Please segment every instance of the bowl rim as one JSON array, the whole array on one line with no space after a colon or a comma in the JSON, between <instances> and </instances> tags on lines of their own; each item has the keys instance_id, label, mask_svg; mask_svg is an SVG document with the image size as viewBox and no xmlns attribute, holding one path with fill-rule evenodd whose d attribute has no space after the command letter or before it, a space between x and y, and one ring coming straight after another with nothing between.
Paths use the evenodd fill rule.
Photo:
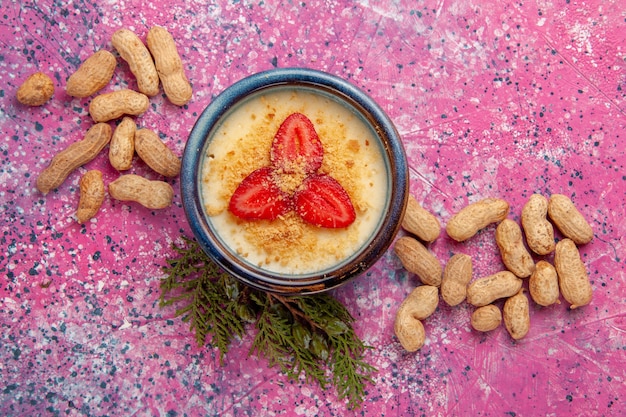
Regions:
<instances>
[{"instance_id":1,"label":"bowl rim","mask_svg":"<svg viewBox=\"0 0 626 417\"><path fill-rule=\"evenodd\" d=\"M329 290L345 283L367 270L379 259L392 243L400 227L408 196L408 168L405 151L400 136L392 122L379 105L363 91L342 78L317 70L305 68L279 68L253 74L234 83L224 90L210 102L197 119L190 133L183 153L180 184L183 207L194 236L204 252L224 270L238 280L257 289L273 293L305 295ZM370 244L348 263L323 274L317 273L292 275L257 269L228 256L228 252L216 240L211 238L212 233L205 217L200 197L199 182L206 141L213 128L238 102L255 93L273 87L290 85L324 89L340 96L364 115L375 130L382 143L381 151L385 154L385 165L393 177L390 193L390 203L386 210L386 216L369 240Z\"/></svg>"}]
</instances>

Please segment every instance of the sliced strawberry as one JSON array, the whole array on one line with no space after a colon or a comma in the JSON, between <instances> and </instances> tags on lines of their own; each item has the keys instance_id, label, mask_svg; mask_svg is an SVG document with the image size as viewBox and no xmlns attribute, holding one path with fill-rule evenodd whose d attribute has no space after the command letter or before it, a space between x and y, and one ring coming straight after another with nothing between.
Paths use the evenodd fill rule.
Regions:
<instances>
[{"instance_id":1,"label":"sliced strawberry","mask_svg":"<svg viewBox=\"0 0 626 417\"><path fill-rule=\"evenodd\" d=\"M272 220L285 213L291 209L291 200L289 196L281 191L273 178L273 169L270 167L264 167L254 171L245 178L239 185L231 197L229 204L229 209L231 213L240 218L247 220L257 220L261 219Z\"/></svg>"},{"instance_id":2,"label":"sliced strawberry","mask_svg":"<svg viewBox=\"0 0 626 417\"><path fill-rule=\"evenodd\" d=\"M294 195L294 205L296 211L304 221L320 227L331 228L341 228L346 227L353 223L356 217L355 211L348 194L338 181L327 175L316 174L310 176L305 179L302 185Z\"/></svg>"},{"instance_id":3,"label":"sliced strawberry","mask_svg":"<svg viewBox=\"0 0 626 417\"><path fill-rule=\"evenodd\" d=\"M273 141L270 153L271 165L288 173L301 172L309 174L318 170L322 166L323 152L323 146L311 121L304 115L300 113L293 113L285 119L279 128Z\"/></svg>"}]
</instances>

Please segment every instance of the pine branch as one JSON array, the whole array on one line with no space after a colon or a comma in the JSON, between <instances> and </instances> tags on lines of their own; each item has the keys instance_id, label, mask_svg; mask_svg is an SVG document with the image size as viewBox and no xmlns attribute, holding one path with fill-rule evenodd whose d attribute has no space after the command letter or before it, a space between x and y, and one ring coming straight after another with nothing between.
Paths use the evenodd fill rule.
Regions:
<instances>
[{"instance_id":1,"label":"pine branch","mask_svg":"<svg viewBox=\"0 0 626 417\"><path fill-rule=\"evenodd\" d=\"M256 352L268 359L270 366L278 365L288 377L295 380L304 373L307 382L316 381L324 388L327 382L324 369L306 343L306 329L298 320L300 316L282 303L273 302L274 296L268 294L266 304L260 315L256 325L258 331L252 345L250 353Z\"/></svg>"},{"instance_id":2,"label":"pine branch","mask_svg":"<svg viewBox=\"0 0 626 417\"><path fill-rule=\"evenodd\" d=\"M356 408L366 395L365 386L374 382L370 376L378 370L364 361L364 356L365 350L370 348L360 343L356 335L352 334L345 337L330 337L330 344L333 351L333 360L330 361L333 374L333 384L337 387L339 399L347 399L349 408Z\"/></svg>"},{"instance_id":3,"label":"pine branch","mask_svg":"<svg viewBox=\"0 0 626 417\"><path fill-rule=\"evenodd\" d=\"M236 313L237 299L232 298L233 292L231 287L236 284L232 278L224 273L213 263L207 259L196 243L184 238L187 248L174 245L174 249L180 256L173 260L168 260L168 267L163 268L168 277L161 281L161 306L163 307L189 300L189 304L176 310L175 316L183 316L183 320L190 322L190 330L195 332L196 343L200 346L206 344L207 337L211 336L211 342L219 348L221 362L227 352L231 341L234 336L242 336L244 331L244 320Z\"/></svg>"},{"instance_id":4,"label":"pine branch","mask_svg":"<svg viewBox=\"0 0 626 417\"><path fill-rule=\"evenodd\" d=\"M330 382L337 388L338 398L346 400L349 408L358 408L366 395L365 386L372 382L371 375L377 370L365 362L364 357L368 347L358 337L352 327L354 319L343 304L328 294L307 296L285 297L252 289L240 283L224 272L204 253L196 242L183 237L183 246L172 245L178 257L167 260L167 265L164 269L166 276L161 282L161 307L176 305L175 315L188 322L199 346L204 345L208 339L219 349L222 363L234 337L243 337L247 325L254 325L257 331L248 354L257 354L267 359L270 366L278 366L285 375L294 380L303 376L307 382L315 381L324 389Z\"/></svg>"}]
</instances>

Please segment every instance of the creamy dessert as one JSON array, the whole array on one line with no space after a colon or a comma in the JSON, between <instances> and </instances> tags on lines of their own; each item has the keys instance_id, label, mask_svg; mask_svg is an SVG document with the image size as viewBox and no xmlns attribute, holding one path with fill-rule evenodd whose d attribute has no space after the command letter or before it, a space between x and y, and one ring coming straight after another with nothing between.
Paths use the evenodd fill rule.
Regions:
<instances>
[{"instance_id":1,"label":"creamy dessert","mask_svg":"<svg viewBox=\"0 0 626 417\"><path fill-rule=\"evenodd\" d=\"M390 186L381 143L372 128L353 110L338 102L332 96L309 88L285 86L257 93L230 111L213 131L202 164L202 199L210 227L226 247L245 261L265 270L281 274L309 274L331 268L351 256L367 243L384 216ZM285 131L297 132L284 151L281 140ZM299 142L303 130L306 142ZM327 208L326 203L340 205ZM294 150L300 154L294 156L289 151Z\"/></svg>"}]
</instances>

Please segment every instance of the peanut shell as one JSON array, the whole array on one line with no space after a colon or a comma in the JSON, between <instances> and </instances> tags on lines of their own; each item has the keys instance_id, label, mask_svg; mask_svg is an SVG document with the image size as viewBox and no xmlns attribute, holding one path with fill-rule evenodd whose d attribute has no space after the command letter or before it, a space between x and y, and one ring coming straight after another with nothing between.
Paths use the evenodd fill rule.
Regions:
<instances>
[{"instance_id":1,"label":"peanut shell","mask_svg":"<svg viewBox=\"0 0 626 417\"><path fill-rule=\"evenodd\" d=\"M101 171L95 170L90 170L83 175L79 183L80 191L80 197L76 216L79 223L85 223L96 215L100 208L105 198L105 189Z\"/></svg>"},{"instance_id":2,"label":"peanut shell","mask_svg":"<svg viewBox=\"0 0 626 417\"><path fill-rule=\"evenodd\" d=\"M394 332L400 343L405 350L409 352L413 352L418 350L425 344L425 330L422 321L415 318L407 311L401 308L400 308L396 315L394 323Z\"/></svg>"},{"instance_id":3,"label":"peanut shell","mask_svg":"<svg viewBox=\"0 0 626 417\"><path fill-rule=\"evenodd\" d=\"M112 198L122 201L131 201L136 202L149 209L163 209L169 207L172 202L174 193L172 188L168 183L161 181L152 181L138 175L131 174L121 176L117 179L109 184L109 192Z\"/></svg>"},{"instance_id":4,"label":"peanut shell","mask_svg":"<svg viewBox=\"0 0 626 417\"><path fill-rule=\"evenodd\" d=\"M531 297L536 304L543 306L549 306L559 302L560 291L559 290L558 276L556 270L552 264L544 260L540 260L536 265L536 269L530 277L529 282L529 290Z\"/></svg>"},{"instance_id":5,"label":"peanut shell","mask_svg":"<svg viewBox=\"0 0 626 417\"><path fill-rule=\"evenodd\" d=\"M472 305L479 307L489 304L498 299L510 297L518 292L522 286L522 280L509 271L501 271L494 274L474 280L469 285L467 291L467 302Z\"/></svg>"},{"instance_id":6,"label":"peanut shell","mask_svg":"<svg viewBox=\"0 0 626 417\"><path fill-rule=\"evenodd\" d=\"M187 103L192 98L192 88L186 76L181 59L172 36L165 28L158 26L154 26L149 31L147 37L147 45L154 58L156 68L165 93L167 97L173 104L181 106Z\"/></svg>"},{"instance_id":7,"label":"peanut shell","mask_svg":"<svg viewBox=\"0 0 626 417\"><path fill-rule=\"evenodd\" d=\"M434 313L438 305L439 297L439 292L437 287L426 285L420 285L413 290L404 300L400 308L404 308L408 310L415 319L424 320Z\"/></svg>"},{"instance_id":8,"label":"peanut shell","mask_svg":"<svg viewBox=\"0 0 626 417\"><path fill-rule=\"evenodd\" d=\"M104 88L110 81L116 68L117 62L114 55L110 52L106 50L100 50L88 57L68 79L66 83L66 93L73 97L82 98L90 96Z\"/></svg>"},{"instance_id":9,"label":"peanut shell","mask_svg":"<svg viewBox=\"0 0 626 417\"><path fill-rule=\"evenodd\" d=\"M502 321L502 314L499 308L492 304L490 304L485 306L479 307L472 313L470 321L471 327L478 331L485 332L491 331L499 327Z\"/></svg>"},{"instance_id":10,"label":"peanut shell","mask_svg":"<svg viewBox=\"0 0 626 417\"><path fill-rule=\"evenodd\" d=\"M137 87L140 92L148 96L156 96L159 92L159 77L152 57L148 49L138 36L130 30L126 29L119 29L112 35L111 42L120 55L128 64L131 71L135 77L137 82Z\"/></svg>"},{"instance_id":11,"label":"peanut shell","mask_svg":"<svg viewBox=\"0 0 626 417\"><path fill-rule=\"evenodd\" d=\"M45 194L59 187L65 180L71 172L95 158L102 149L109 143L111 136L111 127L105 123L97 123L88 130L82 140L71 144L66 148L54 156L47 168L44 169L37 178L36 186L39 191Z\"/></svg>"},{"instance_id":12,"label":"peanut shell","mask_svg":"<svg viewBox=\"0 0 626 417\"><path fill-rule=\"evenodd\" d=\"M574 309L589 304L592 299L593 291L586 268L574 241L566 238L557 243L555 253L554 264L558 277L560 291L563 296L570 304L570 308Z\"/></svg>"},{"instance_id":13,"label":"peanut shell","mask_svg":"<svg viewBox=\"0 0 626 417\"><path fill-rule=\"evenodd\" d=\"M16 93L17 100L22 104L30 106L41 106L51 99L54 94L54 84L49 76L42 72L36 72L29 76L19 87Z\"/></svg>"},{"instance_id":14,"label":"peanut shell","mask_svg":"<svg viewBox=\"0 0 626 417\"><path fill-rule=\"evenodd\" d=\"M529 301L523 290L520 290L516 295L512 296L505 301L503 309L503 320L506 328L510 335L514 340L518 340L526 336L530 328L530 320Z\"/></svg>"},{"instance_id":15,"label":"peanut shell","mask_svg":"<svg viewBox=\"0 0 626 417\"><path fill-rule=\"evenodd\" d=\"M539 255L546 255L553 252L555 248L554 230L552 224L547 220L548 204L547 198L539 194L532 194L524 206L521 213L521 222L526 238L527 244L532 251Z\"/></svg>"},{"instance_id":16,"label":"peanut shell","mask_svg":"<svg viewBox=\"0 0 626 417\"><path fill-rule=\"evenodd\" d=\"M471 281L473 274L472 258L468 255L459 253L452 256L447 263L444 268L441 284L441 296L446 303L451 306L456 306L465 300L467 293L467 284Z\"/></svg>"},{"instance_id":17,"label":"peanut shell","mask_svg":"<svg viewBox=\"0 0 626 417\"><path fill-rule=\"evenodd\" d=\"M424 242L433 242L440 234L441 228L438 219L431 213L422 207L413 196L409 195L402 223L402 227L408 232L413 234Z\"/></svg>"},{"instance_id":18,"label":"peanut shell","mask_svg":"<svg viewBox=\"0 0 626 417\"><path fill-rule=\"evenodd\" d=\"M132 166L132 162L135 150L135 139L136 125L134 120L130 117L124 117L120 123L115 129L112 136L109 147L109 160L111 164L116 170L121 171L130 169Z\"/></svg>"},{"instance_id":19,"label":"peanut shell","mask_svg":"<svg viewBox=\"0 0 626 417\"><path fill-rule=\"evenodd\" d=\"M548 203L548 214L550 218L554 223L560 232L566 237L572 240L575 244L580 245L590 242L593 238L593 229L580 212L569 197L561 194L552 194Z\"/></svg>"},{"instance_id":20,"label":"peanut shell","mask_svg":"<svg viewBox=\"0 0 626 417\"><path fill-rule=\"evenodd\" d=\"M93 98L89 106L89 112L95 122L105 122L116 119L124 115L139 115L145 112L149 106L149 98L144 94L128 89L123 89L117 91L101 94Z\"/></svg>"},{"instance_id":21,"label":"peanut shell","mask_svg":"<svg viewBox=\"0 0 626 417\"><path fill-rule=\"evenodd\" d=\"M524 245L521 229L517 223L510 219L505 219L496 227L495 237L497 245L499 248L502 260L507 269L512 272L518 277L523 278L529 277L535 269L535 265L532 257Z\"/></svg>"},{"instance_id":22,"label":"peanut shell","mask_svg":"<svg viewBox=\"0 0 626 417\"><path fill-rule=\"evenodd\" d=\"M423 284L429 285L437 287L441 285L442 271L442 267L438 259L420 242L416 239L408 236L403 236L396 241L394 248L396 254L406 270L417 275Z\"/></svg>"},{"instance_id":23,"label":"peanut shell","mask_svg":"<svg viewBox=\"0 0 626 417\"><path fill-rule=\"evenodd\" d=\"M135 149L140 158L151 168L156 172L167 177L174 177L179 174L181 166L181 161L167 146L159 137L156 133L149 129L143 128L135 131Z\"/></svg>"},{"instance_id":24,"label":"peanut shell","mask_svg":"<svg viewBox=\"0 0 626 417\"><path fill-rule=\"evenodd\" d=\"M473 236L480 230L484 228L490 224L499 222L506 218L509 212L509 205L506 201L496 198L486 198L466 206L453 216L446 225L446 233L453 239L459 242L465 241Z\"/></svg>"}]
</instances>

